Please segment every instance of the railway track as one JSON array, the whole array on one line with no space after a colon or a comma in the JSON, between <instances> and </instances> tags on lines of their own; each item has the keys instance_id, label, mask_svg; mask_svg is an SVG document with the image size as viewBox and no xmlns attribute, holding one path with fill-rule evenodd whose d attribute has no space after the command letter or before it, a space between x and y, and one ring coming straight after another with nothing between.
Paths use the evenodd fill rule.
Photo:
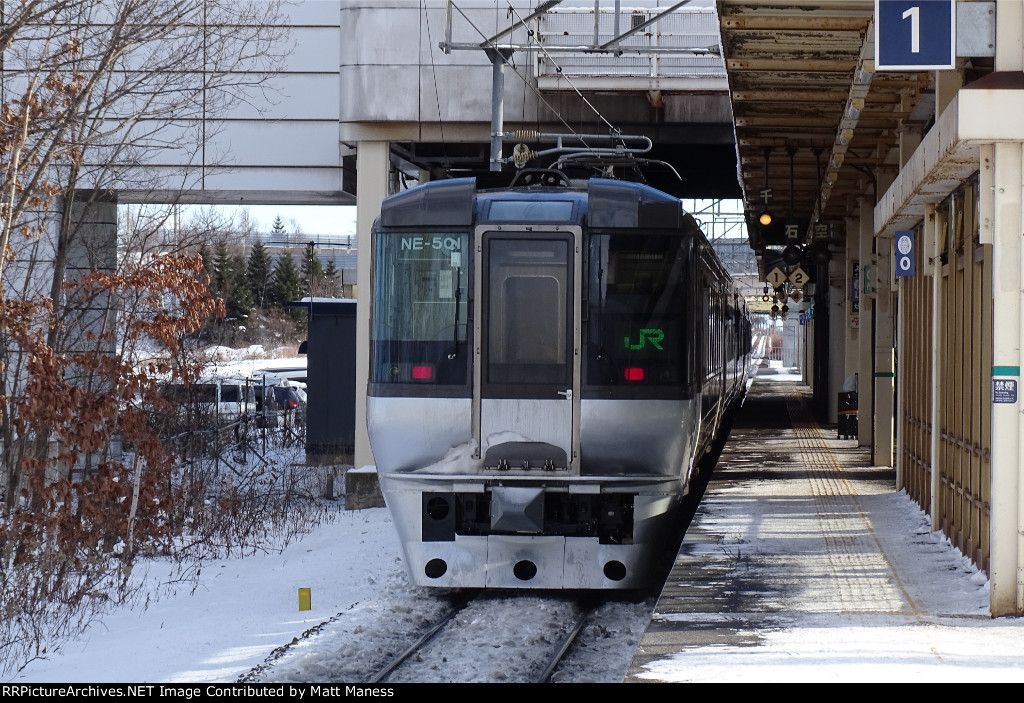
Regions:
<instances>
[{"instance_id":1,"label":"railway track","mask_svg":"<svg viewBox=\"0 0 1024 703\"><path fill-rule=\"evenodd\" d=\"M252 682L335 682L377 684L468 682L501 683L619 681L611 672L624 671L649 619L653 600L634 602L603 599L598 602L572 595L485 591L475 595L452 594L442 597L420 597L416 602L396 603L393 609L378 612L371 621L358 621L358 606L309 631L307 635L275 651L273 657L238 680Z\"/></svg>"},{"instance_id":2,"label":"railway track","mask_svg":"<svg viewBox=\"0 0 1024 703\"><path fill-rule=\"evenodd\" d=\"M467 600L463 605L449 612L432 626L418 639L402 652L392 659L368 679L367 683L372 684L378 683L384 680L395 671L411 656L424 647L437 636L439 632L453 620L469 601Z\"/></svg>"},{"instance_id":3,"label":"railway track","mask_svg":"<svg viewBox=\"0 0 1024 703\"><path fill-rule=\"evenodd\" d=\"M594 606L572 598L527 596L517 594L511 598L486 594L468 601L465 606L446 615L412 645L372 676L367 683L446 682L491 681L495 671L499 682L520 683L547 682L573 646L594 610Z\"/></svg>"}]
</instances>

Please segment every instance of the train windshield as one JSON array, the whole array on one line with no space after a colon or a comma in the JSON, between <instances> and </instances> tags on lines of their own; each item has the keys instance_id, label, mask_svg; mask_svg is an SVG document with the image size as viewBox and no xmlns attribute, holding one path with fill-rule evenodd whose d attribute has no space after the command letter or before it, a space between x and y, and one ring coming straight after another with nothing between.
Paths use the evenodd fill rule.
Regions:
<instances>
[{"instance_id":1,"label":"train windshield","mask_svg":"<svg viewBox=\"0 0 1024 703\"><path fill-rule=\"evenodd\" d=\"M523 386L556 385L552 393L571 387L572 314L570 309L572 284L570 265L571 240L567 238L535 239L507 239L496 235L485 240L487 289L484 297L487 314L484 337L485 346L484 390L486 394L496 393L500 397L522 397L521 394L535 392Z\"/></svg>"},{"instance_id":2,"label":"train windshield","mask_svg":"<svg viewBox=\"0 0 1024 703\"><path fill-rule=\"evenodd\" d=\"M380 233L377 240L372 332L372 352L371 381L378 383L414 383L464 385L468 383L467 316L468 309L466 290L469 281L467 233L436 234Z\"/></svg>"},{"instance_id":3,"label":"train windshield","mask_svg":"<svg viewBox=\"0 0 1024 703\"><path fill-rule=\"evenodd\" d=\"M625 235L598 235L591 238L589 249L588 302L589 307L587 384L593 386L687 386L689 346L686 341L689 322L685 313L691 282L689 263L692 237Z\"/></svg>"}]
</instances>

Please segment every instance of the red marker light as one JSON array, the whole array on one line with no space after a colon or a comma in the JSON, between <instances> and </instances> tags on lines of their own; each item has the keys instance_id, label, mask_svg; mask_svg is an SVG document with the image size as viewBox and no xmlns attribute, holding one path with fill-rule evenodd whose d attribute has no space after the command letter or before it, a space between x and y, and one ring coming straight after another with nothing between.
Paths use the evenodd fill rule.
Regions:
<instances>
[{"instance_id":1,"label":"red marker light","mask_svg":"<svg viewBox=\"0 0 1024 703\"><path fill-rule=\"evenodd\" d=\"M625 369L624 374L625 380L630 381L643 381L645 377L644 369L639 367L631 367Z\"/></svg>"},{"instance_id":2,"label":"red marker light","mask_svg":"<svg viewBox=\"0 0 1024 703\"><path fill-rule=\"evenodd\" d=\"M432 380L433 370L431 366L412 366L412 378L415 380Z\"/></svg>"}]
</instances>

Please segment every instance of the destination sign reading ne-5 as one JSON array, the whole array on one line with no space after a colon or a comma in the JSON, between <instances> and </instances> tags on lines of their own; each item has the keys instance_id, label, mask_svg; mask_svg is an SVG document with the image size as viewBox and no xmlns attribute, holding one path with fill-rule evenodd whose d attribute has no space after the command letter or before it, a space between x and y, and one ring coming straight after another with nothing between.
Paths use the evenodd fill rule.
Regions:
<instances>
[{"instance_id":1,"label":"destination sign reading ne-5","mask_svg":"<svg viewBox=\"0 0 1024 703\"><path fill-rule=\"evenodd\" d=\"M458 251L460 248L458 238L450 237L435 236L431 237L415 236L401 237L400 250L420 251L428 249L454 251Z\"/></svg>"}]
</instances>

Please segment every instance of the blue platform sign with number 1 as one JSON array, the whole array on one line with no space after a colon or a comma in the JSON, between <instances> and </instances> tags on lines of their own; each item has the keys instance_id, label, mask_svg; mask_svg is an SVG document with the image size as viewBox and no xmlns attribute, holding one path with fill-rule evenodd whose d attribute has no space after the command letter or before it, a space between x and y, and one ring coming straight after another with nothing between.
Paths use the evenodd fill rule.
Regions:
<instances>
[{"instance_id":1,"label":"blue platform sign with number 1","mask_svg":"<svg viewBox=\"0 0 1024 703\"><path fill-rule=\"evenodd\" d=\"M902 230L895 233L896 276L910 276L914 275L915 269L914 232L911 230Z\"/></svg>"},{"instance_id":2,"label":"blue platform sign with number 1","mask_svg":"<svg viewBox=\"0 0 1024 703\"><path fill-rule=\"evenodd\" d=\"M875 66L877 70L945 70L955 68L955 0L875 0Z\"/></svg>"}]
</instances>

